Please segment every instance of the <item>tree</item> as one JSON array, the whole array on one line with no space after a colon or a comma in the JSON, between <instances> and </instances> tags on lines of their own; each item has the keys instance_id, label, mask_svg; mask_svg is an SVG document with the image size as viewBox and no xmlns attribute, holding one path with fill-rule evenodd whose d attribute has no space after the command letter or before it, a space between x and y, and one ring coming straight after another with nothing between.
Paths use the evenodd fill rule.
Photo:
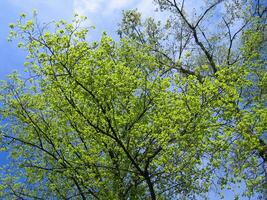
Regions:
<instances>
[{"instance_id":1,"label":"tree","mask_svg":"<svg viewBox=\"0 0 267 200\"><path fill-rule=\"evenodd\" d=\"M245 86L240 88L239 92L242 97L242 102L236 102L236 109L249 109L251 105L263 105L266 100L265 93L264 84L266 73L266 36L264 35L266 23L266 4L260 1L210 1L202 4L201 10L204 12L187 13L185 8L186 2L173 0L155 0L155 2L166 15L171 14L164 25L161 21L156 22L152 17L142 21L141 14L134 10L124 12L123 19L118 32L121 37L125 37L133 39L140 44L150 44L151 51L157 58L166 74L172 76L177 73L181 74L184 76L195 75L201 83L206 76L212 76L216 79L217 71L221 68L225 68L235 67L238 65L248 69L249 79L254 81L249 87ZM255 152L260 155L261 165L264 169L259 172L265 174L265 183L267 182L266 141L266 134L259 135L260 148ZM249 131L254 135L254 128ZM204 68L208 66L208 70Z\"/></svg>"},{"instance_id":2,"label":"tree","mask_svg":"<svg viewBox=\"0 0 267 200\"><path fill-rule=\"evenodd\" d=\"M86 39L89 30L79 25L85 19L76 16L71 24L61 21L57 23L40 26L36 21L25 21L24 14L16 24L11 24L11 36L20 38L19 46L28 52L26 66L30 78L24 79L14 72L8 81L1 84L1 114L3 121L9 120L1 130L1 148L10 152L12 160L1 180L1 194L3 198L37 199L192 199L206 195L215 180L221 188L243 181L247 187L245 195L249 196L264 190L264 174L260 173L261 162L266 162L266 145L262 138L266 125L265 91L266 85L265 57L262 50L265 40L263 31L265 11L257 3L259 16L250 16L249 21L237 34L232 35L229 21L224 19L230 41L229 48L225 50L225 44L219 43L217 47L218 38L209 38L200 27L206 16L219 2L209 6L195 23L189 22L183 9L183 3L179 7L176 1L158 1L162 9L171 11L178 14L162 27L151 18L142 23L140 14L135 11L126 12L119 30L121 37L120 41L115 41L104 33L100 41L90 43ZM242 44L232 53L233 41L240 32ZM237 60L233 57L240 53ZM223 55L216 60L217 55Z\"/></svg>"}]
</instances>

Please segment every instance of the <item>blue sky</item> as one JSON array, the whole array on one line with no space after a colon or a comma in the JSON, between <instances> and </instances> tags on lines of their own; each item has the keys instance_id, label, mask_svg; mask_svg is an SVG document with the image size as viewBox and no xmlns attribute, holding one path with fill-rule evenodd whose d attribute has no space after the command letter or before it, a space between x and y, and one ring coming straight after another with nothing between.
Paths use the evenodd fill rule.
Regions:
<instances>
[{"instance_id":1,"label":"blue sky","mask_svg":"<svg viewBox=\"0 0 267 200\"><path fill-rule=\"evenodd\" d=\"M152 0L78 0L0 0L0 10L1 8L0 17L0 59L1 63L0 68L0 80L5 79L7 75L16 70L23 74L23 64L25 61L26 52L16 47L18 41L8 42L7 40L9 32L9 24L15 22L19 17L22 12L26 14L29 19L32 15L32 11L37 9L38 15L38 20L42 22L49 22L54 20L56 21L62 19L69 21L72 19L75 13L88 17L87 24L85 25L95 25L96 29L89 33L90 39L97 40L100 38L102 32L106 30L109 35L115 36L118 23L119 23L124 9L137 8L146 16L155 15L153 9ZM0 152L0 165L7 163L7 154Z\"/></svg>"},{"instance_id":2,"label":"blue sky","mask_svg":"<svg viewBox=\"0 0 267 200\"><path fill-rule=\"evenodd\" d=\"M63 19L69 21L71 20L75 13L89 17L87 23L90 25L94 25L98 28L92 32L91 39L98 39L102 31L107 31L109 35L114 36L118 23L120 22L122 10L133 8L137 8L146 16L155 16L154 7L152 4L152 0L0 0L0 6L1 10L0 15L1 24L0 25L0 41L1 49L0 58L1 62L0 73L0 79L4 78L8 74L15 70L22 71L25 54L23 51L18 49L16 42L10 43L7 40L9 30L8 25L13 22L15 22L19 17L19 13L25 12L29 18L35 8L38 12L38 19L43 22L50 22L48 21Z\"/></svg>"},{"instance_id":3,"label":"blue sky","mask_svg":"<svg viewBox=\"0 0 267 200\"><path fill-rule=\"evenodd\" d=\"M36 9L38 12L38 17L40 21L47 22L54 20L64 19L65 20L70 21L75 13L89 17L87 24L96 26L96 30L90 35L91 39L98 39L100 36L102 31L106 31L110 35L115 36L118 23L120 22L122 10L133 8L137 8L142 12L144 16L153 16L159 18L164 17L160 14L154 12L155 5L153 6L152 0L0 0L0 10L1 8L0 17L0 59L1 63L0 70L0 79L5 79L6 75L10 74L14 70L23 71L23 64L25 61L25 57L26 53L17 48L16 42L7 42L8 33L9 31L8 25L18 19L21 12L26 13L30 18L32 10ZM186 7L189 11L194 7L200 8L200 0L186 0ZM0 165L7 162L5 153L0 153ZM225 192L226 196L225 199L233 199L233 195L229 192ZM217 199L217 197L211 194L211 199Z\"/></svg>"},{"instance_id":4,"label":"blue sky","mask_svg":"<svg viewBox=\"0 0 267 200\"><path fill-rule=\"evenodd\" d=\"M92 32L88 35L93 39L99 39L102 31L106 31L110 36L115 36L118 23L120 22L122 11L133 8L137 8L142 13L144 17L151 16L158 18L164 18L164 15L154 12L155 8L153 4L153 0L0 0L0 6L1 10L0 15L0 38L1 52L0 57L1 61L0 74L1 79L14 70L22 71L25 54L23 51L18 49L16 42L10 43L7 40L9 30L8 25L11 23L16 21L19 17L20 13L25 12L30 19L33 10L36 9L38 12L38 19L42 22L49 22L53 20L57 20L64 19L70 22L75 13L89 17L88 18L87 25L95 25L97 29ZM193 7L200 11L201 1L187 0L185 6L191 12Z\"/></svg>"}]
</instances>

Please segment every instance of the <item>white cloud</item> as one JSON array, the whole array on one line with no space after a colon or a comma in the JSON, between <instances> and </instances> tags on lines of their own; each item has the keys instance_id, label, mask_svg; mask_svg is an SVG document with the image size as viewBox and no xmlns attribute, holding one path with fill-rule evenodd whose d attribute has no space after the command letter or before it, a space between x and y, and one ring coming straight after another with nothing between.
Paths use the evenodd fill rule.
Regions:
<instances>
[{"instance_id":1,"label":"white cloud","mask_svg":"<svg viewBox=\"0 0 267 200\"><path fill-rule=\"evenodd\" d=\"M112 11L112 10L116 10L124 8L130 5L133 1L134 0L110 0L108 5L108 9Z\"/></svg>"},{"instance_id":2,"label":"white cloud","mask_svg":"<svg viewBox=\"0 0 267 200\"><path fill-rule=\"evenodd\" d=\"M96 23L98 22L103 23L110 22L116 18L120 15L121 10L126 9L124 10L130 9L137 8L144 18L153 17L157 20L165 21L169 15L167 12L156 12L155 10L157 7L154 2L154 0L73 0L73 12L90 18L92 23ZM201 8L203 5L203 1L191 0L186 0L184 6L184 7L187 12L189 16L196 17L192 13L194 12L201 13Z\"/></svg>"},{"instance_id":3,"label":"white cloud","mask_svg":"<svg viewBox=\"0 0 267 200\"><path fill-rule=\"evenodd\" d=\"M168 18L169 14L165 12L156 11L157 6L154 2L153 0L139 0L139 2L136 7L137 7L138 11L142 13L142 17L145 18L152 17L157 20L164 22Z\"/></svg>"},{"instance_id":4,"label":"white cloud","mask_svg":"<svg viewBox=\"0 0 267 200\"><path fill-rule=\"evenodd\" d=\"M147 17L155 15L155 5L153 4L153 0L141 0L137 5L137 9L141 12L144 17Z\"/></svg>"},{"instance_id":5,"label":"white cloud","mask_svg":"<svg viewBox=\"0 0 267 200\"><path fill-rule=\"evenodd\" d=\"M80 15L87 15L89 13L93 13L97 12L101 9L103 1L104 0L73 0L74 12Z\"/></svg>"},{"instance_id":6,"label":"white cloud","mask_svg":"<svg viewBox=\"0 0 267 200\"><path fill-rule=\"evenodd\" d=\"M76 13L80 15L86 15L94 13L102 14L106 14L107 15L112 14L112 12L126 8L130 6L134 1L135 0L108 0L110 1L102 0L73 0L74 9L74 13Z\"/></svg>"},{"instance_id":7,"label":"white cloud","mask_svg":"<svg viewBox=\"0 0 267 200\"><path fill-rule=\"evenodd\" d=\"M122 9L127 9L131 7L131 6L135 6L133 5L134 1L135 0L109 0L105 7L104 6L104 11L103 9L102 14L107 15L112 15L114 12L124 10Z\"/></svg>"}]
</instances>

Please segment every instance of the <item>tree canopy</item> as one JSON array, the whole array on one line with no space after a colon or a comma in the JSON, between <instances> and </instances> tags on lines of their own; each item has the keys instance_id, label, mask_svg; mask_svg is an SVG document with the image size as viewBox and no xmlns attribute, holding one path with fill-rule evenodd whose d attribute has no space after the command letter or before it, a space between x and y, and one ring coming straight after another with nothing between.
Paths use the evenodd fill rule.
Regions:
<instances>
[{"instance_id":1,"label":"tree canopy","mask_svg":"<svg viewBox=\"0 0 267 200\"><path fill-rule=\"evenodd\" d=\"M0 113L3 124L1 128L1 150L10 152L11 158L0 180L0 197L6 199L158 199L194 199L206 197L211 187L215 186L221 190L233 187L239 184L245 185L244 195L249 197L266 192L267 162L266 128L267 123L266 100L266 7L259 1L211 1L205 5L202 13L198 13L192 18L184 9L186 2L173 0L155 0L160 11L171 16L166 20L160 21L150 18L143 20L140 13L136 10L125 11L118 29L119 40L115 40L103 33L100 41L89 42L87 38L92 28L81 27L84 17L75 16L71 24L63 21L40 25L36 19L28 20L23 13L17 22L11 25L10 39L19 39L19 48L25 49L29 53L24 64L29 76L25 79L16 72L10 75L8 80L1 83L0 100Z\"/></svg>"}]
</instances>

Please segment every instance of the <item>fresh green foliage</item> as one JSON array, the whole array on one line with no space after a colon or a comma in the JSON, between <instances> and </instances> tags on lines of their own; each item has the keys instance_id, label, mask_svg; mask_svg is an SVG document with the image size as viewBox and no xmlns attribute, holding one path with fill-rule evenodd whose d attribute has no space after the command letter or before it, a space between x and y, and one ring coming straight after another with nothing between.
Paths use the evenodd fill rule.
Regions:
<instances>
[{"instance_id":1,"label":"fresh green foliage","mask_svg":"<svg viewBox=\"0 0 267 200\"><path fill-rule=\"evenodd\" d=\"M221 189L242 183L246 184L247 188L245 195L250 196L263 190L265 175L261 173L261 163L266 161L266 145L262 139L267 124L267 114L265 105L267 84L265 67L266 61L261 51L266 38L261 30L262 24L256 17L249 27L242 32L241 59L231 64L216 62L212 54L198 43L204 53L195 57L198 61L192 61L195 52L182 52L177 60L169 57L168 39L164 35L164 30L169 30L173 22L169 20L162 30L161 25L150 18L142 25L141 15L134 11L125 14L119 33L122 37L118 43L104 33L99 42L88 42L87 37L89 30L79 25L84 19L76 16L71 24L62 21L42 27L34 21L26 21L24 13L18 22L10 25L12 38L20 38L19 46L28 52L27 61L25 65L30 77L25 79L16 73L11 74L8 81L1 83L1 118L8 121L1 129L1 148L10 152L12 161L1 178L0 197L6 199L22 198L27 199L189 199L205 196L215 181ZM132 29L134 26L144 26L139 35ZM164 1L164 9L172 8L168 1ZM191 68L185 68L184 61L192 64Z\"/></svg>"}]
</instances>

